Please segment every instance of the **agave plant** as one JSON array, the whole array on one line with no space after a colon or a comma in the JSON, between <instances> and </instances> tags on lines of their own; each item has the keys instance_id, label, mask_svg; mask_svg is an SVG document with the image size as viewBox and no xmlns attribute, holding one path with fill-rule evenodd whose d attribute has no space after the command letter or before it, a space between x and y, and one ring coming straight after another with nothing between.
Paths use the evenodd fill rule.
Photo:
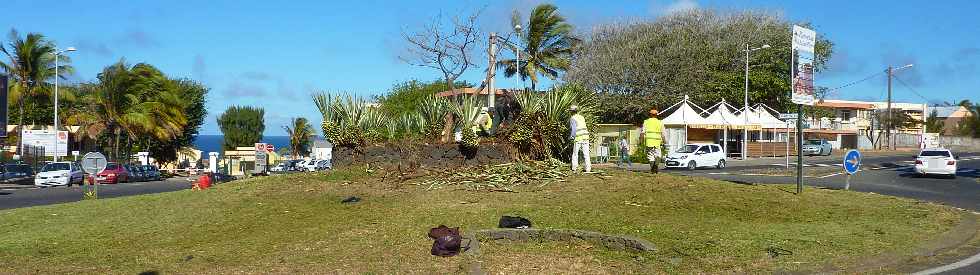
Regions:
<instances>
[{"instance_id":1,"label":"agave plant","mask_svg":"<svg viewBox=\"0 0 980 275\"><path fill-rule=\"evenodd\" d=\"M313 100L323 117L323 131L328 140L338 146L353 147L363 146L370 142L376 142L382 140L387 130L386 126L388 118L382 111L369 105L366 100L346 94L332 95L325 93L320 93L313 96Z\"/></svg>"},{"instance_id":2,"label":"agave plant","mask_svg":"<svg viewBox=\"0 0 980 275\"><path fill-rule=\"evenodd\" d=\"M513 127L509 133L508 139L517 146L524 157L534 159L552 158L557 155L567 159L567 152L571 147L568 122L571 114L568 110L573 105L578 106L580 112L586 119L590 132L594 132L597 119L595 115L598 107L594 93L577 85L566 85L553 88L548 92L544 93L534 92L522 92L515 95L515 101L521 108Z\"/></svg>"},{"instance_id":3,"label":"agave plant","mask_svg":"<svg viewBox=\"0 0 980 275\"><path fill-rule=\"evenodd\" d=\"M474 125L476 119L480 112L480 108L483 104L481 97L469 95L470 96L464 96L460 104L453 104L451 107L453 113L457 119L455 119L455 125L456 129L461 129L461 133L462 135L460 143L465 148L477 148L479 141L475 132L470 130Z\"/></svg>"}]
</instances>

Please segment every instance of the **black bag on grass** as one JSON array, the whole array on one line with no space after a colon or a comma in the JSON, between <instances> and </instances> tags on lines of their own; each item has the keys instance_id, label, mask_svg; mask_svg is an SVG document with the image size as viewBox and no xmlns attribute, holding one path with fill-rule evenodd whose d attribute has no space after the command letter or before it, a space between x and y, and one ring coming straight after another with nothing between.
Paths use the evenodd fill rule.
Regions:
<instances>
[{"instance_id":1,"label":"black bag on grass","mask_svg":"<svg viewBox=\"0 0 980 275\"><path fill-rule=\"evenodd\" d=\"M500 228L509 228L524 229L532 227L531 221L525 218L516 216L502 216L499 221L498 226Z\"/></svg>"}]
</instances>

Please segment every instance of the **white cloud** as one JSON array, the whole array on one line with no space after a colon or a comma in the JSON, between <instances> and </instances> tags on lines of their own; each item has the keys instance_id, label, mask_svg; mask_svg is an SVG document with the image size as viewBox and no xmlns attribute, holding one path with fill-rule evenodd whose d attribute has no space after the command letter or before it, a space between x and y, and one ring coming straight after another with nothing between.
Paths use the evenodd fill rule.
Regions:
<instances>
[{"instance_id":1,"label":"white cloud","mask_svg":"<svg viewBox=\"0 0 980 275\"><path fill-rule=\"evenodd\" d=\"M651 4L651 13L658 15L663 15L686 11L689 10L698 8L699 4L694 0L677 0L665 6L657 1Z\"/></svg>"}]
</instances>

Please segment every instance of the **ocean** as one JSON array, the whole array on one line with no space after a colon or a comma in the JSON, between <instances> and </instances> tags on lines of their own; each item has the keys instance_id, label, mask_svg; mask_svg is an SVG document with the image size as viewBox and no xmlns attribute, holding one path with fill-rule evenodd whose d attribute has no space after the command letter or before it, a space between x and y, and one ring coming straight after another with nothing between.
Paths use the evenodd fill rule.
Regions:
<instances>
[{"instance_id":1,"label":"ocean","mask_svg":"<svg viewBox=\"0 0 980 275\"><path fill-rule=\"evenodd\" d=\"M203 151L205 155L209 152L222 152L223 135L198 135L195 139L194 144L195 148ZM289 136L263 136L262 142L273 144L277 150L288 147L289 143Z\"/></svg>"}]
</instances>

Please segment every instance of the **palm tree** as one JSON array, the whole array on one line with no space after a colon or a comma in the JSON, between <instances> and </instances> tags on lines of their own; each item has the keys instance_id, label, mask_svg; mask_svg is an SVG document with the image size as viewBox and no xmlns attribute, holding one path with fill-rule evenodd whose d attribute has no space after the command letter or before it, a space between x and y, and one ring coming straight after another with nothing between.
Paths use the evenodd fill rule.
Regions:
<instances>
[{"instance_id":1,"label":"palm tree","mask_svg":"<svg viewBox=\"0 0 980 275\"><path fill-rule=\"evenodd\" d=\"M131 68L122 60L103 69L95 83L82 86L85 103L83 110L70 113L66 121L83 127L81 131L87 138L96 139L104 133L112 134L113 159L120 160L119 148L121 138L126 137L130 144L134 141L140 141L144 138L154 138L158 140L170 140L181 134L180 129L188 122L183 112L185 103L180 100L172 86L164 82L160 82L156 75L162 75L149 65L139 64ZM144 85L148 83L156 83L160 85Z\"/></svg>"},{"instance_id":2,"label":"palm tree","mask_svg":"<svg viewBox=\"0 0 980 275\"><path fill-rule=\"evenodd\" d=\"M293 158L298 158L309 153L310 145L315 134L313 129L306 118L300 117L291 119L291 124L287 126L283 126L283 129L289 134L290 140L290 153Z\"/></svg>"},{"instance_id":3,"label":"palm tree","mask_svg":"<svg viewBox=\"0 0 980 275\"><path fill-rule=\"evenodd\" d=\"M6 45L0 44L0 52L4 53L9 61L5 62L0 61L0 67L10 75L16 84L12 85L15 89L11 90L11 98L15 98L18 103L18 127L22 128L24 124L24 113L25 101L32 99L47 91L47 81L54 76L54 54L56 50L55 44L47 40L43 35L36 33L28 33L23 39L16 30L11 30L8 36L10 41ZM71 62L68 57L61 57L65 61L59 67L60 78L70 74L74 69L67 64ZM18 128L18 135L22 131Z\"/></svg>"},{"instance_id":4,"label":"palm tree","mask_svg":"<svg viewBox=\"0 0 980 275\"><path fill-rule=\"evenodd\" d=\"M512 16L512 23L524 49L519 49L516 45L508 44L512 51L520 54L520 62L514 59L499 60L496 68L504 70L505 76L510 77L516 74L523 80L530 79L532 91L536 88L539 74L547 77L553 80L558 78L559 74L567 70L570 65L570 56L573 50L582 40L572 35L573 26L566 22L565 18L557 13L557 7L551 4L542 4L537 6L532 10L527 22L522 22L520 13L515 10ZM516 26L523 26L523 31Z\"/></svg>"}]
</instances>

